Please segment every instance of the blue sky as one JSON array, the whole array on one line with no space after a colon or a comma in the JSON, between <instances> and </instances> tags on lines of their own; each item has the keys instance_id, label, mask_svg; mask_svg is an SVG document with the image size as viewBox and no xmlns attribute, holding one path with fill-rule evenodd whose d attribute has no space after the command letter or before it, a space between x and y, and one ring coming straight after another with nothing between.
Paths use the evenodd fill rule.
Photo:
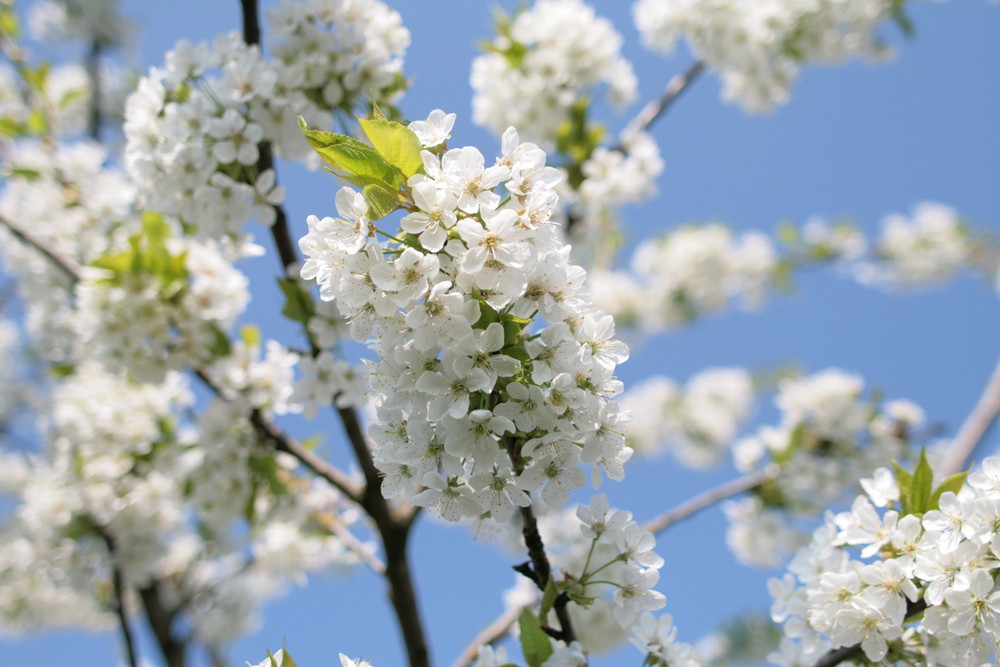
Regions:
<instances>
[{"instance_id":1,"label":"blue sky","mask_svg":"<svg viewBox=\"0 0 1000 667\"><path fill-rule=\"evenodd\" d=\"M954 206L976 227L1000 233L1000 131L1000 7L981 0L919 3L911 11L917 34L908 41L890 27L885 36L898 50L889 64L807 68L793 91L791 103L768 116L752 116L721 102L715 75L704 76L654 128L666 164L656 200L624 212L629 244L688 221L721 220L738 229L773 230L779 220L802 221L813 214L850 216L872 234L886 212L908 212L916 201L935 200ZM707 366L742 365L757 369L794 361L809 372L832 366L859 373L890 398L910 398L924 407L930 420L953 432L973 404L1000 353L1000 308L992 284L966 277L931 292L889 295L859 286L827 269L802 275L793 295L776 297L757 313L732 312L634 345L632 359L618 370L627 387L654 370L683 381ZM321 578L265 609L263 630L240 641L230 653L233 665L262 659L265 645L276 650L284 641L302 667L337 664L336 652L369 658L382 667L404 663L382 582L361 570L355 578ZM436 664L449 664L478 629L502 609L498 593L514 581L510 566L520 560L425 518L418 524L412 546L418 586ZM439 107L459 114L451 145L473 144L490 156L498 140L471 124L469 67L479 41L490 37L492 3L450 0L401 0L393 3L413 35L404 70L414 82L401 107L414 120ZM715 510L664 535L657 550L667 559L660 585L685 641L693 641L736 612L767 608L766 573L734 564L725 547L723 514ZM239 2L175 0L166 4L135 0L124 5L139 22L141 38L132 57L142 67L161 63L164 51L180 38L205 39L239 26ZM664 459L633 465L624 483L604 487L614 504L631 510L641 520L735 474L729 467L691 475ZM5 658L13 664L115 665L117 637L55 631L4 641ZM683 49L670 59L642 50L625 2L604 0L593 3L626 37L625 53L637 68L642 102L656 95L670 76L691 62ZM306 214L330 214L338 185L321 173L284 181L290 185L287 207L297 236L304 232ZM273 313L280 303L273 287L273 264L260 261L251 318ZM642 657L629 647L601 664L639 665ZM342 445L334 432L325 444L340 461ZM156 659L151 638L142 635L139 642L148 656ZM765 404L756 412L762 420L774 414ZM997 449L995 435L984 445L984 453ZM629 112L609 123L617 131Z\"/></svg>"}]
</instances>

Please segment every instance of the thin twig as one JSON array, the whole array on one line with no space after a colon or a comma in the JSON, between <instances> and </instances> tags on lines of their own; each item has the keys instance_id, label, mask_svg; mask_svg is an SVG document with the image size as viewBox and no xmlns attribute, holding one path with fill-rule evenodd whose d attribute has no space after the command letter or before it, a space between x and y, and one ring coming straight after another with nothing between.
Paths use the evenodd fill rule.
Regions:
<instances>
[{"instance_id":1,"label":"thin twig","mask_svg":"<svg viewBox=\"0 0 1000 667\"><path fill-rule=\"evenodd\" d=\"M1000 408L1000 362L999 360L988 382L975 406L966 419L948 447L947 456L942 468L943 475L949 476L962 470L992 424L996 421Z\"/></svg>"},{"instance_id":2,"label":"thin twig","mask_svg":"<svg viewBox=\"0 0 1000 667\"><path fill-rule=\"evenodd\" d=\"M643 529L655 534L660 533L672 525L716 504L722 500L758 487L775 478L779 470L777 465L772 464L760 471L748 474L706 491L686 501L644 524Z\"/></svg>"},{"instance_id":3,"label":"thin twig","mask_svg":"<svg viewBox=\"0 0 1000 667\"><path fill-rule=\"evenodd\" d=\"M344 525L341 522L334 520L329 525L330 530L353 552L374 572L379 575L384 575L386 571L386 565L374 554Z\"/></svg>"},{"instance_id":4,"label":"thin twig","mask_svg":"<svg viewBox=\"0 0 1000 667\"><path fill-rule=\"evenodd\" d=\"M488 625L482 629L454 662L451 667L466 667L476 658L481 647L493 644L507 635L522 613L523 608L515 606L506 610Z\"/></svg>"},{"instance_id":5,"label":"thin twig","mask_svg":"<svg viewBox=\"0 0 1000 667\"><path fill-rule=\"evenodd\" d=\"M71 283L78 283L82 278L82 271L74 262L64 257L60 253L49 247L47 243L5 216L0 215L0 222L22 241L31 246L44 255L51 263L68 277Z\"/></svg>"},{"instance_id":6,"label":"thin twig","mask_svg":"<svg viewBox=\"0 0 1000 667\"><path fill-rule=\"evenodd\" d=\"M138 667L139 662L135 643L126 612L124 603L125 589L121 571L117 564L117 552L114 538L102 528L98 528L99 534L105 543L111 564L112 584L114 596L114 610L119 622L119 627L125 647L129 667Z\"/></svg>"},{"instance_id":7,"label":"thin twig","mask_svg":"<svg viewBox=\"0 0 1000 667\"><path fill-rule=\"evenodd\" d=\"M315 474L324 479L353 501L360 503L362 492L348 476L305 447L294 438L286 433L259 409L254 407L250 415L250 421L261 436L270 442L276 450L290 454ZM198 378L219 397L226 398L222 389L204 368L196 368L195 373Z\"/></svg>"},{"instance_id":8,"label":"thin twig","mask_svg":"<svg viewBox=\"0 0 1000 667\"><path fill-rule=\"evenodd\" d=\"M621 134L619 143L613 150L623 150L634 136L645 130L663 115L675 101L704 70L704 62L699 60L693 63L685 72L677 74L670 79L660 97L647 103L640 111L628 124Z\"/></svg>"}]
</instances>

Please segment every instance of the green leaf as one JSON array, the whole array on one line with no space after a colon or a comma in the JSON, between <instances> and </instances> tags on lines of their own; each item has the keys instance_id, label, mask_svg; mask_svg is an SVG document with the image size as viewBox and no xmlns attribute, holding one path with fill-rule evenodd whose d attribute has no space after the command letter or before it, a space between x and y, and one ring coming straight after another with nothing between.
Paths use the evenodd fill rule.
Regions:
<instances>
[{"instance_id":1,"label":"green leaf","mask_svg":"<svg viewBox=\"0 0 1000 667\"><path fill-rule=\"evenodd\" d=\"M278 284L285 297L285 304L281 312L286 317L294 321L306 324L315 315L315 306L313 300L298 280L290 278L278 278Z\"/></svg>"},{"instance_id":2,"label":"green leaf","mask_svg":"<svg viewBox=\"0 0 1000 667\"><path fill-rule=\"evenodd\" d=\"M398 190L390 189L381 184L373 183L362 187L362 193L368 204L368 211L370 219L374 221L384 218L399 208Z\"/></svg>"},{"instance_id":3,"label":"green leaf","mask_svg":"<svg viewBox=\"0 0 1000 667\"><path fill-rule=\"evenodd\" d=\"M20 31L19 25L16 14L11 6L4 3L0 10L0 33L8 37L13 41L18 38Z\"/></svg>"},{"instance_id":4,"label":"green leaf","mask_svg":"<svg viewBox=\"0 0 1000 667\"><path fill-rule=\"evenodd\" d=\"M317 149L316 152L334 167L347 174L370 179L372 183L384 183L388 189L396 190L400 185L395 170L375 149L362 143L351 140L356 143L341 142Z\"/></svg>"},{"instance_id":5,"label":"green leaf","mask_svg":"<svg viewBox=\"0 0 1000 667\"><path fill-rule=\"evenodd\" d=\"M912 514L923 514L929 510L930 499L932 490L933 472L927 459L925 449L921 448L920 458L916 468L913 474L911 494Z\"/></svg>"},{"instance_id":6,"label":"green leaf","mask_svg":"<svg viewBox=\"0 0 1000 667\"><path fill-rule=\"evenodd\" d=\"M40 137L46 134L48 125L44 114L41 110L36 108L31 111L25 124L24 129L27 134Z\"/></svg>"},{"instance_id":7,"label":"green leaf","mask_svg":"<svg viewBox=\"0 0 1000 667\"><path fill-rule=\"evenodd\" d=\"M124 276L131 273L132 268L134 251L128 251L111 255L104 255L93 261L90 266L106 270L112 273L111 277L102 279L98 282L119 286L122 285Z\"/></svg>"},{"instance_id":8,"label":"green leaf","mask_svg":"<svg viewBox=\"0 0 1000 667\"><path fill-rule=\"evenodd\" d=\"M27 68L23 69L23 76L30 89L39 92L44 91L51 68L51 63L45 62L35 69Z\"/></svg>"},{"instance_id":9,"label":"green leaf","mask_svg":"<svg viewBox=\"0 0 1000 667\"><path fill-rule=\"evenodd\" d=\"M786 245L790 246L794 246L798 244L800 240L799 229L792 223L788 222L784 222L778 225L776 234L779 240Z\"/></svg>"},{"instance_id":10,"label":"green leaf","mask_svg":"<svg viewBox=\"0 0 1000 667\"><path fill-rule=\"evenodd\" d=\"M414 175L422 168L421 145L419 140L414 132L400 123L386 120L383 118L359 119L361 126L373 146L387 162L398 169L407 178Z\"/></svg>"},{"instance_id":11,"label":"green leaf","mask_svg":"<svg viewBox=\"0 0 1000 667\"><path fill-rule=\"evenodd\" d=\"M915 27L912 21L909 17L904 8L904 2L900 0L894 3L895 6L892 9L892 18L906 38L913 38L915 34Z\"/></svg>"},{"instance_id":12,"label":"green leaf","mask_svg":"<svg viewBox=\"0 0 1000 667\"><path fill-rule=\"evenodd\" d=\"M892 463L896 478L897 484L900 494L901 514L904 516L911 513L912 503L911 499L912 495L913 476L907 471L902 468L895 460Z\"/></svg>"},{"instance_id":13,"label":"green leaf","mask_svg":"<svg viewBox=\"0 0 1000 667\"><path fill-rule=\"evenodd\" d=\"M554 579L550 577L544 591L541 603L540 613L539 615L542 620L546 619L549 612L551 610L558 595L558 590L555 584Z\"/></svg>"},{"instance_id":14,"label":"green leaf","mask_svg":"<svg viewBox=\"0 0 1000 667\"><path fill-rule=\"evenodd\" d=\"M227 357L231 352L231 344L228 335L219 327L215 324L210 324L210 330L212 337L212 341L207 349L214 358Z\"/></svg>"},{"instance_id":15,"label":"green leaf","mask_svg":"<svg viewBox=\"0 0 1000 667\"><path fill-rule=\"evenodd\" d=\"M480 317L473 325L474 328L479 329L486 329L490 324L501 321L499 313L490 306L485 300L479 299L478 301L480 309Z\"/></svg>"},{"instance_id":16,"label":"green leaf","mask_svg":"<svg viewBox=\"0 0 1000 667\"><path fill-rule=\"evenodd\" d=\"M958 493L964 484L970 471L966 471L949 476L933 492L930 497L928 510L939 509L940 497L946 492Z\"/></svg>"},{"instance_id":17,"label":"green leaf","mask_svg":"<svg viewBox=\"0 0 1000 667\"><path fill-rule=\"evenodd\" d=\"M259 329L253 325L246 325L241 328L241 338L247 347L254 347L259 345L261 338Z\"/></svg>"},{"instance_id":18,"label":"green leaf","mask_svg":"<svg viewBox=\"0 0 1000 667\"><path fill-rule=\"evenodd\" d=\"M778 452L774 455L775 462L781 465L790 460L798 450L802 449L806 438L806 422L800 422L791 433L787 447L783 450Z\"/></svg>"},{"instance_id":19,"label":"green leaf","mask_svg":"<svg viewBox=\"0 0 1000 667\"><path fill-rule=\"evenodd\" d=\"M11 176L17 176L29 181L35 181L41 177L41 173L33 169L21 168L13 168L9 171Z\"/></svg>"},{"instance_id":20,"label":"green leaf","mask_svg":"<svg viewBox=\"0 0 1000 667\"><path fill-rule=\"evenodd\" d=\"M67 91L63 94L58 103L58 107L61 109L66 109L71 104L85 95L87 91L83 88L75 88Z\"/></svg>"},{"instance_id":21,"label":"green leaf","mask_svg":"<svg viewBox=\"0 0 1000 667\"><path fill-rule=\"evenodd\" d=\"M520 335L532 320L529 318L522 318L507 314L503 316L501 320L503 325L504 333L504 345L509 346L516 344L519 340Z\"/></svg>"},{"instance_id":22,"label":"green leaf","mask_svg":"<svg viewBox=\"0 0 1000 667\"><path fill-rule=\"evenodd\" d=\"M300 116L299 124L307 140L317 153L329 164L343 174L337 174L350 180L350 177L361 177L362 182L349 181L359 186L375 183L385 184L388 189L395 190L400 186L395 168L391 165L372 147L351 137L334 133L307 129L304 121Z\"/></svg>"},{"instance_id":23,"label":"green leaf","mask_svg":"<svg viewBox=\"0 0 1000 667\"><path fill-rule=\"evenodd\" d=\"M24 129L21 123L15 119L10 117L0 118L0 139L10 140L19 136L24 133Z\"/></svg>"},{"instance_id":24,"label":"green leaf","mask_svg":"<svg viewBox=\"0 0 1000 667\"><path fill-rule=\"evenodd\" d=\"M542 630L538 619L529 609L525 609L519 619L520 637L523 653L528 667L539 667L552 655L553 650L549 636Z\"/></svg>"}]
</instances>

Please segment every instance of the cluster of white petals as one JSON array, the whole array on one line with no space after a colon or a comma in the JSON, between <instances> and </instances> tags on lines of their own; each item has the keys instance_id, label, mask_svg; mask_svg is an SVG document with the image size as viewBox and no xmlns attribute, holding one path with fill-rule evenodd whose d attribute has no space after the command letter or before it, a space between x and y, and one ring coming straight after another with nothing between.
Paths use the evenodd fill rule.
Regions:
<instances>
[{"instance_id":1,"label":"cluster of white petals","mask_svg":"<svg viewBox=\"0 0 1000 667\"><path fill-rule=\"evenodd\" d=\"M633 254L631 271L618 270L593 273L592 282L595 303L604 310L613 313L617 321L652 332L672 328L726 307L732 298L740 296L747 307L755 307L762 299L771 283L778 259L775 249L768 237L758 232L747 232L736 239L728 227L719 223L700 226L685 226L661 237L643 242Z\"/></svg>"},{"instance_id":2,"label":"cluster of white petals","mask_svg":"<svg viewBox=\"0 0 1000 667\"><path fill-rule=\"evenodd\" d=\"M909 441L912 429L923 422L923 412L909 401L891 401L879 406L863 397L864 384L861 378L836 369L829 369L810 376L781 381L775 403L781 414L779 425L762 427L757 433L736 443L734 453L737 468L745 472L763 469L772 464L780 465L780 473L775 481L758 488L744 499L727 503L725 508L730 520L728 542L738 558L746 562L767 565L777 565L783 556L800 546L807 535L800 527L804 521L819 516L824 509L853 495L858 481L887 461L900 457Z\"/></svg>"},{"instance_id":3,"label":"cluster of white petals","mask_svg":"<svg viewBox=\"0 0 1000 667\"><path fill-rule=\"evenodd\" d=\"M722 460L750 411L754 397L753 379L746 370L739 368L711 368L698 373L683 387L663 376L652 376L630 388L620 399L621 407L634 416L625 428L626 442L640 455L654 455L667 450L687 465L697 467L713 465Z\"/></svg>"},{"instance_id":4,"label":"cluster of white petals","mask_svg":"<svg viewBox=\"0 0 1000 667\"><path fill-rule=\"evenodd\" d=\"M771 660L782 665L810 664L830 648L860 644L866 658L876 663L976 666L989 662L1000 639L1000 593L995 582L1000 566L1000 458L986 458L980 471L956 479L955 489L932 494L930 507L908 508L901 499L905 493L920 494L912 480L901 480L885 467L875 471L872 478L861 481L866 493L856 498L849 511L828 516L809 544L798 552L783 580L774 579L768 584L773 597L772 619L784 625L786 638Z\"/></svg>"},{"instance_id":5,"label":"cluster of white petals","mask_svg":"<svg viewBox=\"0 0 1000 667\"><path fill-rule=\"evenodd\" d=\"M121 13L121 0L43 0L33 3L28 13L28 23L34 38L55 43L63 43L69 40L80 41L88 44L98 42L105 48L124 45L129 42L136 26Z\"/></svg>"},{"instance_id":6,"label":"cluster of white petals","mask_svg":"<svg viewBox=\"0 0 1000 667\"><path fill-rule=\"evenodd\" d=\"M672 51L679 40L687 40L696 56L721 75L724 100L734 101L750 111L766 111L788 100L791 86L805 63L836 63L855 57L879 58L885 56L887 49L880 41L879 32L901 3L889 0L639 0L634 7L635 24L647 46L666 52Z\"/></svg>"},{"instance_id":7,"label":"cluster of white petals","mask_svg":"<svg viewBox=\"0 0 1000 667\"><path fill-rule=\"evenodd\" d=\"M860 281L892 288L911 288L938 284L946 281L968 265L974 251L974 243L961 217L951 206L933 202L923 202L915 205L910 217L900 214L890 214L883 219L881 235L873 241L874 250L872 259L856 266L856 274Z\"/></svg>"},{"instance_id":8,"label":"cluster of white petals","mask_svg":"<svg viewBox=\"0 0 1000 667\"><path fill-rule=\"evenodd\" d=\"M475 122L499 133L514 125L524 137L548 147L554 142L557 128L568 119L571 107L582 99L592 97L599 87L606 86L610 101L619 107L631 102L636 94L636 80L630 63L620 55L622 39L609 21L596 15L592 7L579 0L538 0L533 6L520 12L506 25L501 24L499 36L487 46L487 52L475 60L472 67L471 81L474 92L473 117Z\"/></svg>"},{"instance_id":9,"label":"cluster of white petals","mask_svg":"<svg viewBox=\"0 0 1000 667\"><path fill-rule=\"evenodd\" d=\"M49 448L44 457L20 459L11 453L2 457L7 473L2 489L19 497L16 510L0 527L0 624L15 629L65 624L81 627L107 627L111 621L112 567L127 585L139 588L152 586L189 615L201 641L229 641L254 625L257 608L304 572L351 564L357 560L332 529L318 530L318 526L348 525L358 517L327 484L302 482L293 475L298 461L274 456L251 428L240 403L216 399L191 425L180 422L193 400L182 375L170 374L160 384L138 384L88 363L56 385L46 419ZM246 536L245 522L261 528ZM265 381L259 370L250 374Z\"/></svg>"},{"instance_id":10,"label":"cluster of white petals","mask_svg":"<svg viewBox=\"0 0 1000 667\"><path fill-rule=\"evenodd\" d=\"M590 308L583 268L569 264L569 248L562 244L551 215L556 205L557 170L545 166L545 153L532 143L522 143L512 128L504 134L503 155L490 167L476 148L455 148L441 154L423 151L424 173L411 177L412 211L400 220L401 231L376 230L363 195L345 187L337 195L339 218L309 218L309 234L299 242L306 258L301 275L320 284L322 299L335 300L356 341L369 341L377 356L367 372L378 414L369 432L376 444L375 462L384 475L383 492L387 497L406 497L451 522L488 513L502 523L531 502L528 494L537 491L548 506L563 507L571 490L585 485L580 463L592 465L595 484L605 475L620 480L631 450L624 446L623 414L611 398L621 390L613 369L628 356L627 346L615 339L613 319ZM502 184L511 195L505 202L493 190ZM423 133L424 140L435 141L438 133ZM376 233L394 240L381 242Z\"/></svg>"},{"instance_id":11,"label":"cluster of white petals","mask_svg":"<svg viewBox=\"0 0 1000 667\"><path fill-rule=\"evenodd\" d=\"M330 124L331 111L351 115L353 108L370 100L389 105L404 86L400 72L409 36L398 15L380 2L339 1L334 2L286 0L267 14L274 56L266 60L257 45L247 46L235 32L218 38L212 45L181 42L166 56L166 67L150 71L127 102L125 122L126 146L124 160L146 207L182 220L204 238L240 237L243 225L255 215L265 226L275 222L274 207L282 202L285 188L276 185L274 171L257 172L258 144L269 140L277 153L292 160L312 155L295 122L298 114L314 125Z\"/></svg>"},{"instance_id":12,"label":"cluster of white petals","mask_svg":"<svg viewBox=\"0 0 1000 667\"><path fill-rule=\"evenodd\" d=\"M655 537L641 528L628 511L612 508L604 494L595 494L586 506L545 511L538 524L551 560L562 573L562 586L579 603L568 608L582 648L590 655L607 654L629 641L643 652L679 665L694 664L681 661L693 658L692 647L676 640L677 631L668 613L658 618L651 612L663 608L666 598L654 588L664 561L654 551ZM514 587L504 595L507 608L521 609L536 604L539 592L526 579L520 578ZM507 533L500 536L511 552L524 551L517 526L508 526ZM504 662L484 662L491 667L499 667Z\"/></svg>"}]
</instances>

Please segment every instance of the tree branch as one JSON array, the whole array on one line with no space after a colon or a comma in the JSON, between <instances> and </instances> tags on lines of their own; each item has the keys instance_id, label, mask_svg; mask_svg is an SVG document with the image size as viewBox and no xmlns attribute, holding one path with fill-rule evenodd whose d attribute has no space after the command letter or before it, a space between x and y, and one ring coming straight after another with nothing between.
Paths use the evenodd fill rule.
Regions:
<instances>
[{"instance_id":1,"label":"tree branch","mask_svg":"<svg viewBox=\"0 0 1000 667\"><path fill-rule=\"evenodd\" d=\"M156 582L139 589L141 601L151 628L168 667L186 667L186 643L174 633L173 627L177 612L167 608L164 604Z\"/></svg>"},{"instance_id":2,"label":"tree branch","mask_svg":"<svg viewBox=\"0 0 1000 667\"><path fill-rule=\"evenodd\" d=\"M686 501L644 524L643 529L655 534L660 533L675 523L688 518L699 512L712 506L720 501L758 487L775 478L780 470L776 464L772 464L759 471L748 474L706 491Z\"/></svg>"},{"instance_id":3,"label":"tree branch","mask_svg":"<svg viewBox=\"0 0 1000 667\"><path fill-rule=\"evenodd\" d=\"M381 475L375 466L356 411L352 408L338 407L338 412L352 448L366 480L365 487L360 496L360 504L372 518L377 528L384 547L386 562L385 575L389 583L389 594L403 637L411 667L429 667L429 653L410 571L407 552L408 538L416 513L412 508L402 512L394 512L381 493ZM298 252L292 240L284 208L277 205L275 223L270 227L273 239L286 276L299 263ZM241 0L244 42L260 46L261 38L257 0ZM257 165L258 173L274 168L270 142L264 142L259 146L260 154ZM321 352L306 330L314 357Z\"/></svg>"},{"instance_id":4,"label":"tree branch","mask_svg":"<svg viewBox=\"0 0 1000 667\"><path fill-rule=\"evenodd\" d=\"M977 403L964 422L949 446L942 470L944 476L949 476L962 470L988 430L995 421L1000 410L1000 362L999 360Z\"/></svg>"},{"instance_id":5,"label":"tree branch","mask_svg":"<svg viewBox=\"0 0 1000 667\"><path fill-rule=\"evenodd\" d=\"M477 634L473 640L462 652L451 667L465 667L475 660L481 647L495 643L507 635L512 627L517 621L524 608L515 606L506 610Z\"/></svg>"},{"instance_id":6,"label":"tree branch","mask_svg":"<svg viewBox=\"0 0 1000 667\"><path fill-rule=\"evenodd\" d=\"M85 64L91 88L91 92L87 128L88 136L95 141L100 141L100 129L102 124L101 103L100 62L104 46L100 39L94 39L91 44L87 55Z\"/></svg>"},{"instance_id":7,"label":"tree branch","mask_svg":"<svg viewBox=\"0 0 1000 667\"><path fill-rule=\"evenodd\" d=\"M98 533L106 545L111 565L112 583L114 598L114 610L119 622L119 627L126 652L129 667L138 667L139 663L134 639L131 630L124 604L125 588L121 572L117 564L117 552L114 540L110 534L102 528L98 526Z\"/></svg>"},{"instance_id":8,"label":"tree branch","mask_svg":"<svg viewBox=\"0 0 1000 667\"><path fill-rule=\"evenodd\" d=\"M19 224L0 214L0 223L6 227L18 238L38 251L67 277L72 284L79 282L82 278L81 268L74 262L64 257L56 251L49 247L47 243L26 230Z\"/></svg>"},{"instance_id":9,"label":"tree branch","mask_svg":"<svg viewBox=\"0 0 1000 667\"><path fill-rule=\"evenodd\" d=\"M519 508L523 521L522 532L530 561L514 568L515 570L532 580L543 594L552 578L551 568L538 527L537 520L533 512L533 508L530 506ZM553 607L560 624L560 632L543 626L547 634L568 644L577 639L567 607L570 600L567 595L561 594L556 597ZM512 438L503 438L510 455L514 471L519 475L523 472L524 467L520 457L519 443Z\"/></svg>"},{"instance_id":10,"label":"tree branch","mask_svg":"<svg viewBox=\"0 0 1000 667\"><path fill-rule=\"evenodd\" d=\"M693 63L685 72L677 74L670 79L660 97L647 103L640 111L628 124L621 134L619 143L613 150L622 150L635 135L645 130L661 117L687 88L704 70L705 66L704 62L699 60Z\"/></svg>"},{"instance_id":11,"label":"tree branch","mask_svg":"<svg viewBox=\"0 0 1000 667\"><path fill-rule=\"evenodd\" d=\"M273 445L276 450L290 454L315 474L324 479L346 496L357 503L361 504L362 492L348 476L305 447L294 438L287 434L258 408L253 408L250 415L250 421L259 434ZM223 391L204 368L195 368L195 375L218 396L225 399Z\"/></svg>"}]
</instances>

